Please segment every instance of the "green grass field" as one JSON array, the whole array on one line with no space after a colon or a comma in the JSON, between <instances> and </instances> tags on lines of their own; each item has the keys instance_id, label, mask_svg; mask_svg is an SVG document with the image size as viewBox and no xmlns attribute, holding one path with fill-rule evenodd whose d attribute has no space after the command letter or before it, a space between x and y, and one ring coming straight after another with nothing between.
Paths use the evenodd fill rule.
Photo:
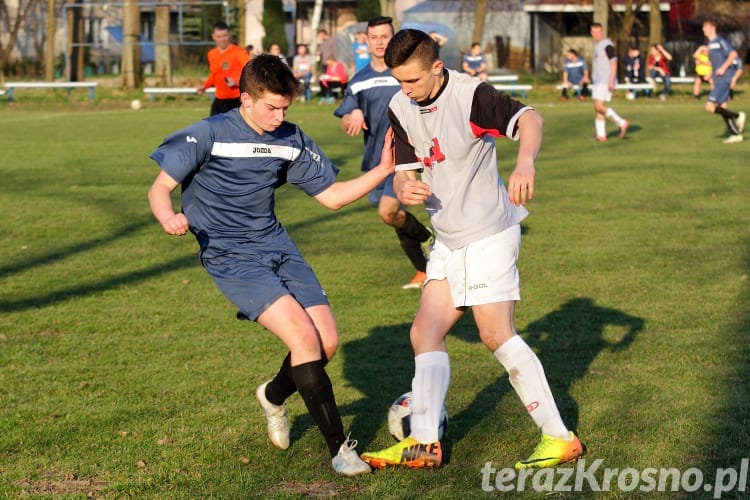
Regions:
<instances>
[{"instance_id":1,"label":"green grass field","mask_svg":"<svg viewBox=\"0 0 750 500\"><path fill-rule=\"evenodd\" d=\"M323 496L469 498L496 495L504 483L481 472L488 462L499 471L530 452L540 437L497 362L479 341L469 313L449 336L453 379L446 403L451 418L445 440L447 463L436 471L387 470L349 480L334 475L324 443L297 395L289 401L293 444L287 452L274 449L265 436L265 422L254 399L254 387L274 373L285 351L278 341L254 323L235 321L235 312L198 265L195 240L165 236L150 214L145 194L158 169L147 157L165 135L206 115L207 99L161 101L134 113L125 100L102 96L98 102L19 94L14 105L0 101L0 207L0 497L53 497L218 498ZM749 456L750 332L750 143L722 145L723 122L684 94L667 101L616 99L613 106L633 124L626 140L595 143L591 103L558 103L556 93L539 91L525 99L545 116L545 140L538 162L537 192L526 221L520 262L523 300L517 308L517 327L542 360L565 421L588 444L587 466L603 461L593 476L610 497L647 496L648 484L630 473L673 468L685 473L676 496L713 497L715 477L727 491L722 498L741 497L741 460ZM329 368L345 424L364 451L392 444L384 422L388 404L410 386L413 368L407 332L420 292L399 289L412 273L395 237L365 200L331 213L294 188L283 187L278 194L277 212L327 289L342 333L341 348ZM295 105L288 116L311 134L342 170L341 179L357 175L362 141L342 134L329 106ZM500 172L508 179L516 144L499 140ZM548 474L522 484L528 497L542 497ZM743 92L731 107L750 111L748 92ZM578 497L600 495L586 480ZM604 468L621 471L606 488ZM711 490L694 481L698 470Z\"/></svg>"}]
</instances>

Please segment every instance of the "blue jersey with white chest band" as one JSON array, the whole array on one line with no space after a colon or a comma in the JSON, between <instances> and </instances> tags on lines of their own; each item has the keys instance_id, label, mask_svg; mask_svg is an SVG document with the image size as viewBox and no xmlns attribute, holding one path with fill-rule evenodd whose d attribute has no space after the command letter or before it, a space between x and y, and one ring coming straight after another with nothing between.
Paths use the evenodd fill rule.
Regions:
<instances>
[{"instance_id":1,"label":"blue jersey with white chest band","mask_svg":"<svg viewBox=\"0 0 750 500\"><path fill-rule=\"evenodd\" d=\"M285 248L293 242L274 214L276 189L287 182L298 187L311 196L317 195L334 183L338 170L325 156L316 144L294 124L285 122L273 132L260 134L249 126L236 109L229 112L207 118L169 136L150 156L171 177L182 184L182 209L199 243L203 255L208 258L227 253L247 253L259 248Z\"/></svg>"},{"instance_id":2,"label":"blue jersey with white chest band","mask_svg":"<svg viewBox=\"0 0 750 500\"><path fill-rule=\"evenodd\" d=\"M340 118L356 109L360 109L365 117L365 122L368 128L364 130L364 151L361 167L361 171L367 171L379 164L386 131L390 125L390 121L388 117L388 107L390 100L400 89L399 83L391 75L390 68L379 73L369 63L365 68L356 73L348 85L343 99L338 108L334 111L334 115Z\"/></svg>"}]
</instances>

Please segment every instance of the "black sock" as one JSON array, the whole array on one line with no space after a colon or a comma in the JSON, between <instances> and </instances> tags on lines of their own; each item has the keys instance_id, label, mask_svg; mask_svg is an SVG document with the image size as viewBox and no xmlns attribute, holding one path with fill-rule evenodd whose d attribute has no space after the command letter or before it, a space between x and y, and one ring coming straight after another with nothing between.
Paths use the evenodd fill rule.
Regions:
<instances>
[{"instance_id":1,"label":"black sock","mask_svg":"<svg viewBox=\"0 0 750 500\"><path fill-rule=\"evenodd\" d=\"M398 238L402 248L414 267L419 271L425 272L427 261L422 250L421 243L428 240L432 237L432 233L411 214L405 210L405 223L400 227L395 229Z\"/></svg>"},{"instance_id":2,"label":"black sock","mask_svg":"<svg viewBox=\"0 0 750 500\"><path fill-rule=\"evenodd\" d=\"M325 439L332 457L336 456L340 447L346 440L343 431L343 426L334 395L331 382L324 369L324 362L320 360L291 367L295 384L317 426Z\"/></svg>"},{"instance_id":3,"label":"black sock","mask_svg":"<svg viewBox=\"0 0 750 500\"><path fill-rule=\"evenodd\" d=\"M396 233L402 248L415 268L420 271L425 272L426 270L427 261L422 250L420 241L403 234L399 229L396 229Z\"/></svg>"},{"instance_id":4,"label":"black sock","mask_svg":"<svg viewBox=\"0 0 750 500\"><path fill-rule=\"evenodd\" d=\"M721 115L725 122L730 132L734 135L740 134L739 130L737 126L733 120L738 117L738 113L729 110L725 108L719 107L717 106L715 109L715 113Z\"/></svg>"},{"instance_id":5,"label":"black sock","mask_svg":"<svg viewBox=\"0 0 750 500\"><path fill-rule=\"evenodd\" d=\"M294 382L291 363L291 353L288 353L283 361L279 371L267 385L265 393L267 400L273 404L277 405L281 405L293 394L298 390ZM328 363L324 352L322 355L322 359L324 366Z\"/></svg>"},{"instance_id":6,"label":"black sock","mask_svg":"<svg viewBox=\"0 0 750 500\"><path fill-rule=\"evenodd\" d=\"M432 234L421 222L408 211L404 210L405 217L405 221L403 225L396 229L398 233L406 236L419 242L424 242L431 238Z\"/></svg>"}]
</instances>

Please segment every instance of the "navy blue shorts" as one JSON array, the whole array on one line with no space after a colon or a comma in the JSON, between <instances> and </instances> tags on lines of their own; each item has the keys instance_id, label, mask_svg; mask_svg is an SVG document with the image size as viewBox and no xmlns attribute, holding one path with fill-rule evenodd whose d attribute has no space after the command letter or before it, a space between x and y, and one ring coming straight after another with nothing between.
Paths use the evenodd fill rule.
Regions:
<instances>
[{"instance_id":1,"label":"navy blue shorts","mask_svg":"<svg viewBox=\"0 0 750 500\"><path fill-rule=\"evenodd\" d=\"M369 193L368 198L371 204L378 205L381 197L386 196L397 199L393 186L394 174L390 174L387 178L372 191Z\"/></svg>"},{"instance_id":2,"label":"navy blue shorts","mask_svg":"<svg viewBox=\"0 0 750 500\"><path fill-rule=\"evenodd\" d=\"M730 95L730 86L732 74L726 74L726 73L720 77L714 76L714 85L710 92L707 100L716 104L719 105L729 101Z\"/></svg>"},{"instance_id":3,"label":"navy blue shorts","mask_svg":"<svg viewBox=\"0 0 750 500\"><path fill-rule=\"evenodd\" d=\"M275 251L259 251L252 254L232 254L202 259L202 264L223 294L239 309L238 316L256 321L258 316L282 296L289 294L304 308L329 304L326 294L310 266L299 253Z\"/></svg>"}]
</instances>

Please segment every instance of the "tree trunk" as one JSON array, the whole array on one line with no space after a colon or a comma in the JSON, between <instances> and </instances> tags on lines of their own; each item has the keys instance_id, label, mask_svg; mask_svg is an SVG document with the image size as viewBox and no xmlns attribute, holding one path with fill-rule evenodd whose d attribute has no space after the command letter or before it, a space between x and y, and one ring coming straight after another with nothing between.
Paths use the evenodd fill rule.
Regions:
<instances>
[{"instance_id":1,"label":"tree trunk","mask_svg":"<svg viewBox=\"0 0 750 500\"><path fill-rule=\"evenodd\" d=\"M650 10L649 15L649 45L651 46L655 44L661 44L663 40L662 35L663 30L661 13L659 9L659 0L649 0L649 6Z\"/></svg>"},{"instance_id":2,"label":"tree trunk","mask_svg":"<svg viewBox=\"0 0 750 500\"><path fill-rule=\"evenodd\" d=\"M141 80L140 47L140 12L137 0L126 0L123 5L123 41L121 67L122 69L123 87L130 89L134 89L140 86Z\"/></svg>"},{"instance_id":3,"label":"tree trunk","mask_svg":"<svg viewBox=\"0 0 750 500\"><path fill-rule=\"evenodd\" d=\"M169 38L169 22L170 16L168 2L167 0L159 0L159 4L155 10L154 43L155 41L155 74L160 84L166 86L171 86L172 80Z\"/></svg>"},{"instance_id":4,"label":"tree trunk","mask_svg":"<svg viewBox=\"0 0 750 500\"><path fill-rule=\"evenodd\" d=\"M2 37L0 37L0 82L4 81L4 74L2 69L8 61L9 57L15 46L20 29L23 27L30 11L40 0L19 0L17 7L15 18L11 19L8 12L8 6L6 0L0 0L0 30L8 33L7 44L3 45Z\"/></svg>"},{"instance_id":5,"label":"tree trunk","mask_svg":"<svg viewBox=\"0 0 750 500\"><path fill-rule=\"evenodd\" d=\"M593 18L594 22L600 23L603 27L603 31L606 37L608 33L608 26L609 8L607 0L594 0L593 4L594 10Z\"/></svg>"},{"instance_id":6,"label":"tree trunk","mask_svg":"<svg viewBox=\"0 0 750 500\"><path fill-rule=\"evenodd\" d=\"M473 31L472 42L482 43L485 20L487 12L487 0L476 0L475 5L474 27ZM484 47L482 47L483 51Z\"/></svg>"},{"instance_id":7,"label":"tree trunk","mask_svg":"<svg viewBox=\"0 0 750 500\"><path fill-rule=\"evenodd\" d=\"M45 31L44 54L44 79L51 82L54 78L55 66L55 56L54 52L55 46L56 20L56 15L55 0L47 0L47 15Z\"/></svg>"}]
</instances>

